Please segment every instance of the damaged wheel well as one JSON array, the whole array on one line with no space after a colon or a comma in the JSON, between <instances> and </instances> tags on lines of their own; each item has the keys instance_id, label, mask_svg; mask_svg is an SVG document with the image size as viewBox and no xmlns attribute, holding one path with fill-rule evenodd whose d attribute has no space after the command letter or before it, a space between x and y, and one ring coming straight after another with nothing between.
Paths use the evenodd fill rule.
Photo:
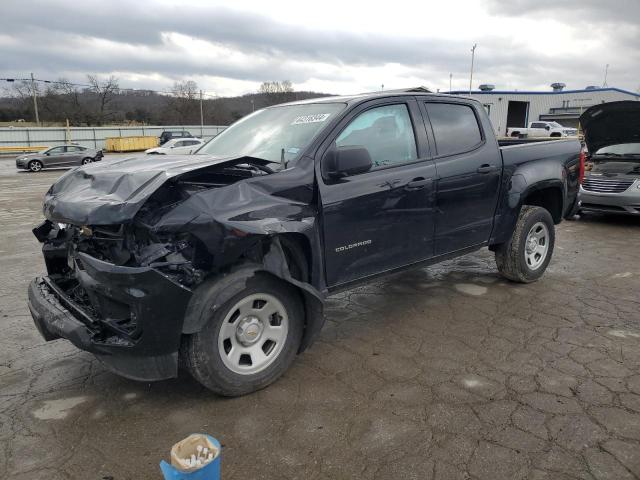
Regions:
<instances>
[{"instance_id":1,"label":"damaged wheel well","mask_svg":"<svg viewBox=\"0 0 640 480\"><path fill-rule=\"evenodd\" d=\"M323 296L308 283L310 272L308 257L310 248L303 235L291 234L283 234L270 237L262 263L246 258L226 272L210 276L194 290L186 312L182 330L183 334L192 334L202 329L209 317L208 312L222 307L224 303L243 290L251 279L258 275L267 275L275 281L283 281L295 287L303 302L305 312L303 337L300 347L300 352L307 348L320 331L324 322L323 313Z\"/></svg>"}]
</instances>

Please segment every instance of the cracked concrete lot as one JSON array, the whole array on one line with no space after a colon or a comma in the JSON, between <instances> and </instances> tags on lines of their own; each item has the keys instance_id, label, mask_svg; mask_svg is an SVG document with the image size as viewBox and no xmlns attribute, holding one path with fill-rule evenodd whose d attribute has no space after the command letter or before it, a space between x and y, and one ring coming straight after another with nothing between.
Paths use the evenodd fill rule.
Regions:
<instances>
[{"instance_id":1,"label":"cracked concrete lot","mask_svg":"<svg viewBox=\"0 0 640 480\"><path fill-rule=\"evenodd\" d=\"M402 274L341 294L327 302L327 323L318 342L298 359L282 380L256 394L234 399L217 398L188 377L152 384L130 381L111 374L92 358L64 341L44 342L35 330L26 305L26 287L32 277L45 271L38 244L29 231L41 218L41 197L60 172L16 173L11 162L0 160L0 479L160 479L158 461L167 457L172 444L193 432L208 432L223 442L223 479L513 479L625 479L640 478L640 219L591 217L577 222L564 222L558 229L557 247L550 268L541 281L530 285L511 284L498 277L491 253L486 250L436 267Z\"/></svg>"}]
</instances>

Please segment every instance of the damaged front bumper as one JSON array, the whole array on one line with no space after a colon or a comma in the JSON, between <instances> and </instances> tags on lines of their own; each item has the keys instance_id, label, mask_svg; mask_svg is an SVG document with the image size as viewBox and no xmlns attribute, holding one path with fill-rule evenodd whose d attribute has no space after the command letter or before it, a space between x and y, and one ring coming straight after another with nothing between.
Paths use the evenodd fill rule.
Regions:
<instances>
[{"instance_id":1,"label":"damaged front bumper","mask_svg":"<svg viewBox=\"0 0 640 480\"><path fill-rule=\"evenodd\" d=\"M29 308L37 328L46 341L62 338L69 340L78 348L92 353L112 371L128 378L147 381L177 377L178 353L185 311L192 294L190 290L150 267L125 267L112 264L79 252L72 259L73 275L59 275L55 274L34 279L28 288ZM51 259L53 252L45 252L45 258Z\"/></svg>"}]
</instances>

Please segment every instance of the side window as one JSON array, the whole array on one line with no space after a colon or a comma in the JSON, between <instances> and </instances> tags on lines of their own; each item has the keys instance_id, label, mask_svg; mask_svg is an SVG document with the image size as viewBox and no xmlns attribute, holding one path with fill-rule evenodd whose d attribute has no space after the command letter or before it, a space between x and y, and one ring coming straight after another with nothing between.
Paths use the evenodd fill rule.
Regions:
<instances>
[{"instance_id":1,"label":"side window","mask_svg":"<svg viewBox=\"0 0 640 480\"><path fill-rule=\"evenodd\" d=\"M60 147L56 147L49 150L48 153L57 155L58 154L64 153L65 149L65 147L61 146Z\"/></svg>"},{"instance_id":2,"label":"side window","mask_svg":"<svg viewBox=\"0 0 640 480\"><path fill-rule=\"evenodd\" d=\"M173 146L174 147L180 147L184 146L185 142L181 141L177 141Z\"/></svg>"},{"instance_id":3,"label":"side window","mask_svg":"<svg viewBox=\"0 0 640 480\"><path fill-rule=\"evenodd\" d=\"M72 146L67 146L66 149L67 152L76 152L80 150L78 147Z\"/></svg>"},{"instance_id":4,"label":"side window","mask_svg":"<svg viewBox=\"0 0 640 480\"><path fill-rule=\"evenodd\" d=\"M542 123L532 123L532 128L545 128L546 126L546 124Z\"/></svg>"},{"instance_id":5,"label":"side window","mask_svg":"<svg viewBox=\"0 0 640 480\"><path fill-rule=\"evenodd\" d=\"M407 163L417 160L416 142L410 117L407 106L402 104L373 108L360 114L348 124L336 140L336 145L340 147L349 146L360 146L367 149L372 160L374 169L391 165Z\"/></svg>"},{"instance_id":6,"label":"side window","mask_svg":"<svg viewBox=\"0 0 640 480\"><path fill-rule=\"evenodd\" d=\"M451 155L470 151L482 142L482 135L473 109L469 105L440 103L425 103L433 130L437 151L439 156Z\"/></svg>"}]
</instances>

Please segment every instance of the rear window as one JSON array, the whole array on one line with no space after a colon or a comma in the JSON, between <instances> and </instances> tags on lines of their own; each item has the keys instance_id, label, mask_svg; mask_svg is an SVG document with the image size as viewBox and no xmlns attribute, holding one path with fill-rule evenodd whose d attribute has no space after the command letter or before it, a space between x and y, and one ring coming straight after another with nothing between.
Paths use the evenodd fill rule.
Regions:
<instances>
[{"instance_id":1,"label":"rear window","mask_svg":"<svg viewBox=\"0 0 640 480\"><path fill-rule=\"evenodd\" d=\"M478 146L482 141L482 135L473 109L469 105L441 103L425 103L434 134L438 156L452 155L469 151Z\"/></svg>"}]
</instances>

